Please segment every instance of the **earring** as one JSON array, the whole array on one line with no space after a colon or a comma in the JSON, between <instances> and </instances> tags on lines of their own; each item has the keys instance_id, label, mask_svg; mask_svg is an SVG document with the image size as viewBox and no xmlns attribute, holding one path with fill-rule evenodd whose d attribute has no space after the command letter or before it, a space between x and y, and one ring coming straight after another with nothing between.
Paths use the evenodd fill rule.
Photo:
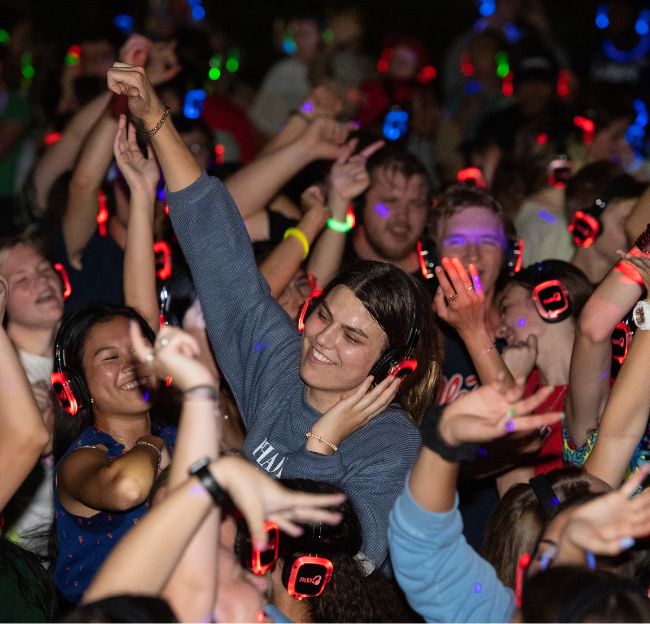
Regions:
<instances>
[{"instance_id":1,"label":"earring","mask_svg":"<svg viewBox=\"0 0 650 624\"><path fill-rule=\"evenodd\" d=\"M91 406L93 403L94 405L94 400L91 396L90 401Z\"/></svg>"}]
</instances>

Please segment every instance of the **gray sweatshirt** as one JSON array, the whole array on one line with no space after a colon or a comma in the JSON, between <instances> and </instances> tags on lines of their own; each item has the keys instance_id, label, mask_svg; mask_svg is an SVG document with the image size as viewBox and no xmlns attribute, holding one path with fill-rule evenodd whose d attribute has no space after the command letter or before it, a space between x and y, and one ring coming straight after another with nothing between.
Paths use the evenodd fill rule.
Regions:
<instances>
[{"instance_id":1,"label":"gray sweatshirt","mask_svg":"<svg viewBox=\"0 0 650 624\"><path fill-rule=\"evenodd\" d=\"M313 479L332 483L346 492L354 505L362 525L364 541L363 551L378 567L385 567L388 560L387 530L389 513L417 456L420 445L419 432L405 411L393 404L368 424L340 443L338 452L328 456L306 451L306 435L321 415L305 399L305 386L299 375L301 337L288 315L270 295L269 287L257 269L248 235L236 205L221 182L203 173L197 181L179 192L167 194L173 226L189 265L202 307L210 340L220 367L234 395L247 430L244 450L247 456L274 477Z\"/></svg>"}]
</instances>

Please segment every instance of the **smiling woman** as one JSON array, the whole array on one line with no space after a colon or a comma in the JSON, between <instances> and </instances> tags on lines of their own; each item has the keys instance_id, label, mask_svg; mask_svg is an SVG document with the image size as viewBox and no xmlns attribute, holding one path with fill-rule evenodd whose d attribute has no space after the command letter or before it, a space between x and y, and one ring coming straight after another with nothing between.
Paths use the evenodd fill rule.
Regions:
<instances>
[{"instance_id":1,"label":"smiling woman","mask_svg":"<svg viewBox=\"0 0 650 624\"><path fill-rule=\"evenodd\" d=\"M66 410L57 415L54 434L55 488L55 517L58 554L55 571L55 581L62 595L71 602L77 603L97 570L114 545L147 510L146 501L159 471L168 461L167 444L173 444L175 432L171 428L163 429L151 422L150 413L153 378L135 358L129 335L129 322L137 322L146 337L153 342L153 333L141 316L132 308L112 305L96 305L74 314L65 321L57 334L54 378L59 386Z\"/></svg>"},{"instance_id":2,"label":"smiling woman","mask_svg":"<svg viewBox=\"0 0 650 624\"><path fill-rule=\"evenodd\" d=\"M250 241L236 204L220 182L202 172L168 119L150 139L165 176L172 224L189 265L200 300L214 354L238 404L247 432L243 452L274 477L309 478L333 483L349 495L363 527L363 553L379 567L388 568L387 524L391 507L418 452L420 437L415 425L433 395L440 367L439 338L424 293L411 277L391 264L376 262L359 263L330 282L317 309L309 312L302 339L292 321L271 296L266 282L256 267ZM108 73L108 85L115 93L128 93L130 111L151 129L161 120L162 107L143 69L118 63ZM410 368L416 370L403 380L399 376Z\"/></svg>"}]
</instances>

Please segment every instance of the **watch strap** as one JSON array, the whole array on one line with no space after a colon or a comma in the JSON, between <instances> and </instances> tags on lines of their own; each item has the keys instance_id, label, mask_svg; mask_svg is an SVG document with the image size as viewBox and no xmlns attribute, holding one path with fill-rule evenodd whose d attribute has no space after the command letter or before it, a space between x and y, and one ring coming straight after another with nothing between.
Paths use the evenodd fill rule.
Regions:
<instances>
[{"instance_id":1,"label":"watch strap","mask_svg":"<svg viewBox=\"0 0 650 624\"><path fill-rule=\"evenodd\" d=\"M188 472L192 476L196 476L200 481L205 490L210 494L216 506L222 506L226 499L227 495L225 491L221 488L209 469L210 458L206 456L198 460L191 465Z\"/></svg>"}]
</instances>

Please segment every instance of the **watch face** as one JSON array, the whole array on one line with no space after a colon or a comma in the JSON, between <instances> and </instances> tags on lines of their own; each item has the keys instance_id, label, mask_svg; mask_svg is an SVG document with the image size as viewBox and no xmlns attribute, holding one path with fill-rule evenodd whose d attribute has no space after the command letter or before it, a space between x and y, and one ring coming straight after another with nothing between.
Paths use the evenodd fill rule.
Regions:
<instances>
[{"instance_id":1,"label":"watch face","mask_svg":"<svg viewBox=\"0 0 650 624\"><path fill-rule=\"evenodd\" d=\"M646 322L645 306L637 305L634 310L634 320L638 327L643 326Z\"/></svg>"}]
</instances>

